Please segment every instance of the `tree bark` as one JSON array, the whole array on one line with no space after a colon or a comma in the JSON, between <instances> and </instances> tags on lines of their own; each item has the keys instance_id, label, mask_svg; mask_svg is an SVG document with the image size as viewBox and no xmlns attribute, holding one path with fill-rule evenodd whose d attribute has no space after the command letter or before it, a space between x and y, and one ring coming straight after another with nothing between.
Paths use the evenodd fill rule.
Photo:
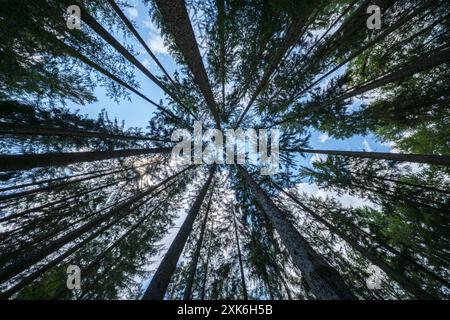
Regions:
<instances>
[{"instance_id":1,"label":"tree bark","mask_svg":"<svg viewBox=\"0 0 450 320\"><path fill-rule=\"evenodd\" d=\"M183 299L186 300L190 300L191 298L192 289L197 268L198 261L202 245L207 222L212 200L213 190L211 192L205 213L205 216L201 227L200 236L196 246L196 249L192 258L188 273L188 277L186 281L186 286Z\"/></svg>"},{"instance_id":2,"label":"tree bark","mask_svg":"<svg viewBox=\"0 0 450 320\"><path fill-rule=\"evenodd\" d=\"M110 159L142 155L147 154L170 153L172 148L165 147L163 148L124 149L120 150L102 151L72 152L74 153L50 153L36 154L14 155L0 155L0 172L19 170L29 170L34 168L56 166L64 166L76 163L98 161Z\"/></svg>"},{"instance_id":3,"label":"tree bark","mask_svg":"<svg viewBox=\"0 0 450 320\"><path fill-rule=\"evenodd\" d=\"M176 236L169 248L152 278L142 297L143 300L162 300L166 292L172 276L176 268L177 263L192 229L193 224L208 190L217 167L212 166L209 172L209 175L206 181L195 200Z\"/></svg>"},{"instance_id":4,"label":"tree bark","mask_svg":"<svg viewBox=\"0 0 450 320\"><path fill-rule=\"evenodd\" d=\"M295 148L291 149L280 149L288 152L311 153L333 155L351 157L374 159L387 160L401 162L411 162L428 164L433 165L437 165L450 166L450 156L430 155L406 154L392 153L374 152L352 151L328 150L310 149Z\"/></svg>"},{"instance_id":5,"label":"tree bark","mask_svg":"<svg viewBox=\"0 0 450 320\"><path fill-rule=\"evenodd\" d=\"M290 254L295 265L298 267L313 293L317 299L335 300L338 299L354 299L352 294L337 271L326 262L321 256L316 253L306 240L286 217L276 206L268 196L252 178L248 172L240 165L237 165L238 170L251 190L252 190L258 203L273 225Z\"/></svg>"}]
</instances>

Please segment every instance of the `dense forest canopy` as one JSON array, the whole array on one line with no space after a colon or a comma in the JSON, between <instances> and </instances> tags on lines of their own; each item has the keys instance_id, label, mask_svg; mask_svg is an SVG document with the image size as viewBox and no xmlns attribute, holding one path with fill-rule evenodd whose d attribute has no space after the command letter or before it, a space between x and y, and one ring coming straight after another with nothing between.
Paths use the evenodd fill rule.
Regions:
<instances>
[{"instance_id":1,"label":"dense forest canopy","mask_svg":"<svg viewBox=\"0 0 450 320\"><path fill-rule=\"evenodd\" d=\"M450 4L444 0L298 0L141 0L1 0L0 5L0 293L1 299L420 299L448 299L450 295ZM197 120L207 129L275 129L280 131L279 171L272 175L262 175L257 163L182 163L171 155L175 143L170 138L175 129L193 130ZM320 132L336 140L348 141L355 136L370 135L392 149L382 152L352 148L320 149L311 140L311 132ZM162 38L177 68L173 73L150 45L129 10L137 5ZM147 104L147 127L126 127L126 123L107 114L112 105L129 101ZM81 268L81 289L70 290L67 285L67 269L71 264ZM97 117L83 114L86 107L99 101L99 87L108 99ZM368 28L369 6L380 8L381 28ZM80 7L80 28L68 28L69 6ZM155 98L142 79L152 84L165 98ZM304 161L310 155L316 155L316 161ZM197 141L203 149L209 141Z\"/></svg>"}]
</instances>

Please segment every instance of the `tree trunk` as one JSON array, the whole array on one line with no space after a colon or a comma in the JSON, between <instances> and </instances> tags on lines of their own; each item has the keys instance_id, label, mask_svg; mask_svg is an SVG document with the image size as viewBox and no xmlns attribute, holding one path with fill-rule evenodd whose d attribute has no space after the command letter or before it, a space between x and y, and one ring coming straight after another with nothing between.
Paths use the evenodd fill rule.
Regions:
<instances>
[{"instance_id":1,"label":"tree trunk","mask_svg":"<svg viewBox=\"0 0 450 320\"><path fill-rule=\"evenodd\" d=\"M204 301L203 300L205 299L206 291L206 287L208 271L210 254L211 254L211 250L213 234L214 225L213 222L215 221L212 221L210 228L210 235L211 233L209 245L207 252L207 253L204 264L204 270L202 282L202 285L200 293L200 300Z\"/></svg>"},{"instance_id":2,"label":"tree trunk","mask_svg":"<svg viewBox=\"0 0 450 320\"><path fill-rule=\"evenodd\" d=\"M36 154L14 155L0 155L0 172L19 170L28 170L39 167L64 166L76 163L98 161L110 159L150 154L170 153L173 148L165 147L163 148L124 149L120 150L102 151L73 152L71 153L50 153Z\"/></svg>"},{"instance_id":3,"label":"tree trunk","mask_svg":"<svg viewBox=\"0 0 450 320\"><path fill-rule=\"evenodd\" d=\"M220 48L219 47L220 53L219 51L220 61L220 78L221 82L222 102L222 110L225 111L225 89L226 75L225 42L225 0L216 0L217 9L218 13L218 28Z\"/></svg>"},{"instance_id":4,"label":"tree trunk","mask_svg":"<svg viewBox=\"0 0 450 320\"><path fill-rule=\"evenodd\" d=\"M201 227L200 236L196 246L196 249L192 258L190 266L188 272L188 277L186 281L186 286L183 299L186 300L190 300L191 298L192 289L197 268L198 261L202 245L208 217L211 205L213 193L213 188L211 192L205 213L205 216Z\"/></svg>"},{"instance_id":5,"label":"tree trunk","mask_svg":"<svg viewBox=\"0 0 450 320\"><path fill-rule=\"evenodd\" d=\"M4 123L0 123L0 134L11 135L15 136L18 135L43 136L58 136L77 137L98 138L102 139L123 140L131 140L152 141L169 143L173 143L172 141L155 138L148 137L144 136L135 136L123 134L118 134L105 132L87 131L75 129L67 128L36 127L30 127L22 124Z\"/></svg>"},{"instance_id":6,"label":"tree trunk","mask_svg":"<svg viewBox=\"0 0 450 320\"><path fill-rule=\"evenodd\" d=\"M218 129L221 128L220 121L221 123L219 109L216 103L210 84L198 47L194 32L183 0L174 0L170 1L162 0L154 0L163 18L164 22L174 39L175 44L181 52L184 58L184 60L194 77L194 81L199 87L212 114Z\"/></svg>"},{"instance_id":7,"label":"tree trunk","mask_svg":"<svg viewBox=\"0 0 450 320\"><path fill-rule=\"evenodd\" d=\"M376 265L381 269L389 276L396 281L406 290L419 299L432 299L434 298L401 273L391 267L377 256L371 253L365 248L364 248L353 239L341 231L319 215L299 201L298 199L278 186L277 189L281 190L286 195L294 202L304 210L309 213L312 217L324 225L333 233L337 235L348 243L353 248L375 265Z\"/></svg>"},{"instance_id":8,"label":"tree trunk","mask_svg":"<svg viewBox=\"0 0 450 320\"><path fill-rule=\"evenodd\" d=\"M285 246L289 252L295 265L298 267L309 286L313 294L319 299L333 300L338 299L354 299L353 295L349 290L337 271L332 267L320 256L313 249L281 211L277 208L273 202L252 178L246 170L241 165L237 165L238 170L251 190L252 190L259 205L267 216L276 230Z\"/></svg>"},{"instance_id":9,"label":"tree trunk","mask_svg":"<svg viewBox=\"0 0 450 320\"><path fill-rule=\"evenodd\" d=\"M240 272L242 287L243 300L248 300L247 288L245 280L245 276L243 266L242 256L241 253L240 244L237 227L236 218L233 210L233 219L236 242L236 244L238 253L238 257Z\"/></svg>"},{"instance_id":10,"label":"tree trunk","mask_svg":"<svg viewBox=\"0 0 450 320\"><path fill-rule=\"evenodd\" d=\"M176 236L161 262L157 270L153 276L149 285L146 289L142 297L143 300L162 300L167 290L168 286L186 242L192 229L193 224L202 204L212 180L216 169L213 165L209 171L209 175L205 183L196 198L194 203L188 213L185 220L179 230Z\"/></svg>"},{"instance_id":11,"label":"tree trunk","mask_svg":"<svg viewBox=\"0 0 450 320\"><path fill-rule=\"evenodd\" d=\"M290 152L309 153L322 154L361 158L374 159L387 160L401 162L411 162L428 164L433 165L437 165L450 166L450 156L429 155L407 154L392 153L374 152L351 151L329 150L306 149L298 148L292 149L282 149L280 150Z\"/></svg>"}]
</instances>

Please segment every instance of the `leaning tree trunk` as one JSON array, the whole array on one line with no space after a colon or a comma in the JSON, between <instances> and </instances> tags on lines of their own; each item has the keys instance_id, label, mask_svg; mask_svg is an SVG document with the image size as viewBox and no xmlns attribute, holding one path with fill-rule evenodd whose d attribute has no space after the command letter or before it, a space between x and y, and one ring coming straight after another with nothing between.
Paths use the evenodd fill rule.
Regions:
<instances>
[{"instance_id":1,"label":"leaning tree trunk","mask_svg":"<svg viewBox=\"0 0 450 320\"><path fill-rule=\"evenodd\" d=\"M338 299L354 299L352 294L337 271L332 267L316 252L313 249L307 241L298 231L288 219L276 206L264 191L259 186L245 169L241 165L237 165L238 170L253 193L259 205L269 219L279 235L284 245L289 252L295 265L299 268L311 291L317 299L337 300Z\"/></svg>"},{"instance_id":2,"label":"leaning tree trunk","mask_svg":"<svg viewBox=\"0 0 450 320\"><path fill-rule=\"evenodd\" d=\"M148 141L171 143L173 141L143 136L114 133L95 131L89 131L70 128L39 127L31 127L25 124L5 123L0 123L0 134L6 134L15 136L19 135L42 136L56 136L75 137L98 138L102 139L125 140Z\"/></svg>"},{"instance_id":3,"label":"leaning tree trunk","mask_svg":"<svg viewBox=\"0 0 450 320\"><path fill-rule=\"evenodd\" d=\"M0 155L0 172L19 170L28 170L39 167L60 166L64 166L76 163L98 161L116 158L135 156L147 154L170 153L173 148L165 147L160 148L127 149L120 150L102 151L75 152L67 153L50 153L36 154L14 155Z\"/></svg>"},{"instance_id":4,"label":"leaning tree trunk","mask_svg":"<svg viewBox=\"0 0 450 320\"><path fill-rule=\"evenodd\" d=\"M198 262L202 245L207 222L208 216L210 209L212 200L213 190L211 190L211 194L207 206L204 219L201 227L200 236L196 246L196 249L192 258L188 273L188 277L186 283L186 287L184 293L184 300L190 300L191 298L192 289Z\"/></svg>"},{"instance_id":5,"label":"leaning tree trunk","mask_svg":"<svg viewBox=\"0 0 450 320\"><path fill-rule=\"evenodd\" d=\"M155 55L148 46L147 44L130 21L128 19L114 0L106 0L120 18L124 24L125 24L128 29L135 37L140 43L153 60L158 66L165 75L171 82L173 85L177 85L176 84L172 78Z\"/></svg>"},{"instance_id":6,"label":"leaning tree trunk","mask_svg":"<svg viewBox=\"0 0 450 320\"><path fill-rule=\"evenodd\" d=\"M154 0L157 6L165 24L172 35L177 48L180 50L189 69L194 76L194 80L200 89L203 95L216 124L217 128L220 129L220 116L219 109L216 103L204 65L200 54L195 36L189 17L185 4L183 0L174 0L170 1L162 0Z\"/></svg>"},{"instance_id":7,"label":"leaning tree trunk","mask_svg":"<svg viewBox=\"0 0 450 320\"><path fill-rule=\"evenodd\" d=\"M237 226L236 219L234 212L233 213L233 219L236 242L236 244L238 253L238 257L240 272L242 287L243 300L248 300L247 288L246 285L244 272L243 268L243 264L241 252Z\"/></svg>"},{"instance_id":8,"label":"leaning tree trunk","mask_svg":"<svg viewBox=\"0 0 450 320\"><path fill-rule=\"evenodd\" d=\"M308 149L298 148L293 148L291 149L280 149L283 151L292 152L321 154L342 156L351 157L373 159L387 160L391 161L402 162L411 162L428 164L433 165L439 165L450 166L450 156L429 155L407 154L395 153L373 152L351 151L329 150Z\"/></svg>"},{"instance_id":9,"label":"leaning tree trunk","mask_svg":"<svg viewBox=\"0 0 450 320\"><path fill-rule=\"evenodd\" d=\"M157 270L153 276L149 285L146 289L142 297L143 300L162 300L166 292L172 276L176 268L177 263L192 229L193 224L202 204L212 180L217 166L212 166L209 172L209 175L205 183L196 198L194 203L188 213L185 220L180 228L178 233L161 262Z\"/></svg>"},{"instance_id":10,"label":"leaning tree trunk","mask_svg":"<svg viewBox=\"0 0 450 320\"><path fill-rule=\"evenodd\" d=\"M305 115L309 113L318 111L318 110L331 105L334 103L348 99L396 81L413 76L414 75L440 65L447 62L450 54L450 48L446 45L444 45L415 59L407 64L402 66L396 70L372 81L368 83L355 88L354 89L339 96L310 107L305 109L306 110L300 114Z\"/></svg>"},{"instance_id":11,"label":"leaning tree trunk","mask_svg":"<svg viewBox=\"0 0 450 320\"><path fill-rule=\"evenodd\" d=\"M299 200L288 192L284 191L281 187L277 185L272 180L272 184L286 195L295 203L308 213L315 219L324 225L333 233L337 235L349 244L353 248L375 265L376 265L405 289L419 299L432 299L434 298L416 284L409 279L403 274L394 269L381 259L367 250L346 234L330 223L325 219L306 206Z\"/></svg>"}]
</instances>

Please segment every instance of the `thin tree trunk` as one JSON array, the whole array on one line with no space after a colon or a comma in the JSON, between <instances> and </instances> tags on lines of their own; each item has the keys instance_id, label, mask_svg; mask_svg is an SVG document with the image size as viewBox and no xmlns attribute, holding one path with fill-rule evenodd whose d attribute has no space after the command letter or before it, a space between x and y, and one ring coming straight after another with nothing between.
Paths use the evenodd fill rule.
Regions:
<instances>
[{"instance_id":1,"label":"thin tree trunk","mask_svg":"<svg viewBox=\"0 0 450 320\"><path fill-rule=\"evenodd\" d=\"M105 222L111 218L119 216L123 212L127 213L129 208L136 202L141 200L163 185L170 181L190 168L192 167L190 166L159 183L158 184L147 189L147 191L139 193L110 211L103 215L96 217L87 223L83 225L50 243L44 247L37 248L9 265L0 269L0 284L15 276L42 259L61 248L63 246L78 238Z\"/></svg>"},{"instance_id":2,"label":"thin tree trunk","mask_svg":"<svg viewBox=\"0 0 450 320\"><path fill-rule=\"evenodd\" d=\"M32 182L19 185L15 185L7 187L0 189L0 192L3 192L13 190L20 189L33 186L56 182L63 180L66 180L83 176L87 175L91 175L105 172L109 172L113 171L109 168L107 169L99 170L72 175L49 179L37 181Z\"/></svg>"},{"instance_id":3,"label":"thin tree trunk","mask_svg":"<svg viewBox=\"0 0 450 320\"><path fill-rule=\"evenodd\" d=\"M18 135L43 136L59 136L97 138L103 139L124 140L156 141L157 142L174 143L169 140L160 139L143 136L135 136L123 134L117 134L105 132L87 131L68 128L35 127L26 126L25 124L0 123L0 134L11 135L15 136Z\"/></svg>"},{"instance_id":4,"label":"thin tree trunk","mask_svg":"<svg viewBox=\"0 0 450 320\"><path fill-rule=\"evenodd\" d=\"M204 97L210 111L215 121L217 128L221 128L220 122L221 124L219 109L216 103L204 65L200 54L195 36L184 1L182 0L174 0L170 1L162 0L154 0L163 18L165 24L173 36L176 45L183 55L184 60L194 77L194 80L200 89Z\"/></svg>"},{"instance_id":5,"label":"thin tree trunk","mask_svg":"<svg viewBox=\"0 0 450 320\"><path fill-rule=\"evenodd\" d=\"M193 224L208 190L215 172L217 166L212 166L209 172L209 175L206 181L195 200L176 236L161 262L157 270L153 276L150 283L146 289L142 297L143 300L162 300L167 290L168 286L186 242L192 229Z\"/></svg>"},{"instance_id":6,"label":"thin tree trunk","mask_svg":"<svg viewBox=\"0 0 450 320\"><path fill-rule=\"evenodd\" d=\"M240 243L239 239L237 226L236 219L234 212L232 212L233 214L233 221L235 234L237 250L238 252L238 257L240 272L242 288L243 300L248 300L247 288L245 280L245 276L243 266L242 256L241 254Z\"/></svg>"},{"instance_id":7,"label":"thin tree trunk","mask_svg":"<svg viewBox=\"0 0 450 320\"><path fill-rule=\"evenodd\" d=\"M0 172L19 170L29 170L34 168L56 166L64 166L76 163L98 161L110 159L142 155L147 154L153 154L170 153L173 148L166 147L162 148L125 149L121 150L101 151L74 152L68 153L50 153L36 154L14 155L0 155Z\"/></svg>"},{"instance_id":8,"label":"thin tree trunk","mask_svg":"<svg viewBox=\"0 0 450 320\"><path fill-rule=\"evenodd\" d=\"M214 189L212 189L211 192L205 213L205 216L201 227L200 236L196 246L196 249L192 258L188 272L188 276L186 282L186 286L183 299L186 300L190 300L191 298L192 289L197 268L198 261L202 245L207 222L212 200L213 192Z\"/></svg>"},{"instance_id":9,"label":"thin tree trunk","mask_svg":"<svg viewBox=\"0 0 450 320\"><path fill-rule=\"evenodd\" d=\"M440 65L448 61L448 56L450 56L450 48L445 45L418 58L394 71L369 82L339 96L310 107L305 110L301 115L307 114L328 106L336 102L348 99L393 82L406 78Z\"/></svg>"},{"instance_id":10,"label":"thin tree trunk","mask_svg":"<svg viewBox=\"0 0 450 320\"><path fill-rule=\"evenodd\" d=\"M210 228L210 234L211 234L208 248L207 253L204 264L204 271L203 275L201 291L200 292L200 300L204 301L206 293L207 274L208 276L209 259L211 254L211 250L213 237L213 232L214 226L213 221Z\"/></svg>"},{"instance_id":11,"label":"thin tree trunk","mask_svg":"<svg viewBox=\"0 0 450 320\"><path fill-rule=\"evenodd\" d=\"M289 252L293 260L294 264L298 267L313 293L317 299L354 299L352 294L337 271L326 262L321 256L316 253L306 240L297 230L282 212L277 208L273 202L252 178L246 170L241 165L237 165L238 170L251 190L252 190L259 205L267 216L276 230L285 246Z\"/></svg>"},{"instance_id":12,"label":"thin tree trunk","mask_svg":"<svg viewBox=\"0 0 450 320\"><path fill-rule=\"evenodd\" d=\"M275 122L271 127L291 122L308 115L321 109L329 106L334 103L348 99L364 93L371 90L381 87L390 83L404 79L442 64L448 61L448 57L450 54L450 49L446 44L436 49L415 59L409 63L400 67L398 69L357 87L347 91L343 94L337 97L321 102L317 104L313 104L305 108L305 110L294 115L288 116L285 119Z\"/></svg>"},{"instance_id":13,"label":"thin tree trunk","mask_svg":"<svg viewBox=\"0 0 450 320\"><path fill-rule=\"evenodd\" d=\"M401 162L408 162L423 163L433 165L437 165L450 166L450 156L429 155L407 154L393 153L373 152L351 151L329 150L310 149L296 148L291 149L280 149L283 151L292 152L321 154L342 156L351 157L373 159L387 160Z\"/></svg>"},{"instance_id":14,"label":"thin tree trunk","mask_svg":"<svg viewBox=\"0 0 450 320\"><path fill-rule=\"evenodd\" d=\"M54 37L55 36L49 33L49 37L52 37L53 41L59 45L64 52L73 57L79 60L102 74L140 97L154 106L159 110L171 118L178 122L182 122L182 120L171 112L152 100L130 85L93 61L87 57L76 50L69 46L59 39Z\"/></svg>"},{"instance_id":15,"label":"thin tree trunk","mask_svg":"<svg viewBox=\"0 0 450 320\"><path fill-rule=\"evenodd\" d=\"M125 179L121 179L99 186L92 189L83 191L67 197L62 198L58 200L52 202L48 202L39 206L35 207L19 212L11 214L2 218L0 218L0 222L4 222L19 218L30 213L40 211L46 208L51 207L57 204L63 203L69 200L74 199L79 197L99 190L113 185ZM3 233L0 237L3 238Z\"/></svg>"},{"instance_id":16,"label":"thin tree trunk","mask_svg":"<svg viewBox=\"0 0 450 320\"><path fill-rule=\"evenodd\" d=\"M114 0L107 0L109 4L127 27L129 30L131 32L144 48L154 61L165 75L171 82L175 87L177 85L176 84L169 74L165 69L157 58L153 53L146 43L132 24L128 19Z\"/></svg>"},{"instance_id":17,"label":"thin tree trunk","mask_svg":"<svg viewBox=\"0 0 450 320\"><path fill-rule=\"evenodd\" d=\"M309 213L312 217L324 225L333 233L337 235L348 243L353 248L375 265L379 267L389 276L396 281L406 290L419 299L432 299L434 298L409 279L402 273L394 269L381 259L364 248L356 241L341 231L315 212L306 206L295 197L281 188L277 187L280 190L305 211Z\"/></svg>"}]
</instances>

